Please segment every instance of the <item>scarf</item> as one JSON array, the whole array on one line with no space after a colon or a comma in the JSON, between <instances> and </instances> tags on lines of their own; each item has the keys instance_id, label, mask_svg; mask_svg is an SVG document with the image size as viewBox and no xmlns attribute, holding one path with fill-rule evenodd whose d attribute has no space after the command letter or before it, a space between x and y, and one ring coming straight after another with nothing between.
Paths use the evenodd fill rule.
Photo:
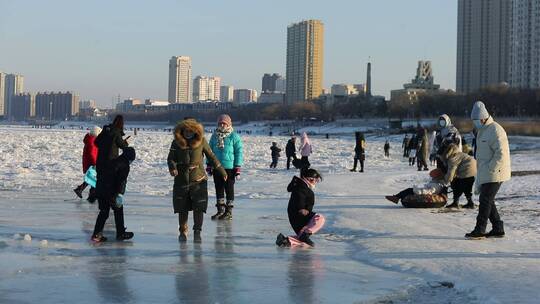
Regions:
<instances>
[{"instance_id":1,"label":"scarf","mask_svg":"<svg viewBox=\"0 0 540 304\"><path fill-rule=\"evenodd\" d=\"M218 148L223 149L224 149L224 139L228 136L233 132L233 130L232 126L227 126L229 127L222 128L218 128L216 129L217 143Z\"/></svg>"}]
</instances>

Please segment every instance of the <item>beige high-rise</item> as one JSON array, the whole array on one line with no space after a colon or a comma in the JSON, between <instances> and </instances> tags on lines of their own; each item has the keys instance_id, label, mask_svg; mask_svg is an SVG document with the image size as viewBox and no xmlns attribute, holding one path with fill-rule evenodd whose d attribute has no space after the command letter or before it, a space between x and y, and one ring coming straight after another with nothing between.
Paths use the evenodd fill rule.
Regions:
<instances>
[{"instance_id":1,"label":"beige high-rise","mask_svg":"<svg viewBox=\"0 0 540 304\"><path fill-rule=\"evenodd\" d=\"M458 23L456 87L457 92L462 93L472 92L484 87L508 80L509 68L509 47L510 31L511 1L507 0L458 0Z\"/></svg>"},{"instance_id":2,"label":"beige high-rise","mask_svg":"<svg viewBox=\"0 0 540 304\"><path fill-rule=\"evenodd\" d=\"M168 95L168 99L169 103L183 103L192 101L192 71L191 58L187 56L173 56L169 62L169 74Z\"/></svg>"},{"instance_id":3,"label":"beige high-rise","mask_svg":"<svg viewBox=\"0 0 540 304\"><path fill-rule=\"evenodd\" d=\"M513 0L512 3L511 41L510 52L510 69L509 82L512 87L527 88L540 88L540 0Z\"/></svg>"},{"instance_id":4,"label":"beige high-rise","mask_svg":"<svg viewBox=\"0 0 540 304\"><path fill-rule=\"evenodd\" d=\"M288 104L316 99L322 94L323 68L323 56L324 34L323 23L319 20L308 20L290 25L287 30L287 48L286 71L286 100Z\"/></svg>"}]
</instances>

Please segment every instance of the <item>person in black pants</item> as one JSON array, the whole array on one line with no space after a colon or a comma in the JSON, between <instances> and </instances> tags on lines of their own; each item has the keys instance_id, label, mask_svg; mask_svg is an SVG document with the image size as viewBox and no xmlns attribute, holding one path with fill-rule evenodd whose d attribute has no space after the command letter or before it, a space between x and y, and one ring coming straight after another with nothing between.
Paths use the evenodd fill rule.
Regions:
<instances>
[{"instance_id":1,"label":"person in black pants","mask_svg":"<svg viewBox=\"0 0 540 304\"><path fill-rule=\"evenodd\" d=\"M276 142L272 142L271 150L271 154L272 162L270 165L270 168L276 168L280 155L281 149L278 147Z\"/></svg>"},{"instance_id":2,"label":"person in black pants","mask_svg":"<svg viewBox=\"0 0 540 304\"><path fill-rule=\"evenodd\" d=\"M287 168L288 171L290 169L291 161L297 158L296 155L296 136L293 134L291 137L291 139L289 139L286 146Z\"/></svg>"}]
</instances>

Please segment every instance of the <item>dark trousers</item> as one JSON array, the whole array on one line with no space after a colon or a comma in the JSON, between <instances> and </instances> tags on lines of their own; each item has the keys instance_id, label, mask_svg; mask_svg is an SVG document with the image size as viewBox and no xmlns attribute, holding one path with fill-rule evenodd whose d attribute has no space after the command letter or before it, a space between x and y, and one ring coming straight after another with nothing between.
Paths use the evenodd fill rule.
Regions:
<instances>
[{"instance_id":1,"label":"dark trousers","mask_svg":"<svg viewBox=\"0 0 540 304\"><path fill-rule=\"evenodd\" d=\"M202 230L203 220L204 215L203 211L193 211L193 222L194 220L193 230L197 231L201 231ZM179 212L179 221L180 231L182 232L184 228L186 232L187 231L187 227L189 212L187 211L181 211L183 212Z\"/></svg>"},{"instance_id":2,"label":"dark trousers","mask_svg":"<svg viewBox=\"0 0 540 304\"><path fill-rule=\"evenodd\" d=\"M385 157L389 157L390 156L389 151L390 150L385 150L384 153L385 153Z\"/></svg>"},{"instance_id":3,"label":"dark trousers","mask_svg":"<svg viewBox=\"0 0 540 304\"><path fill-rule=\"evenodd\" d=\"M417 160L417 166L418 170L422 170L423 167L425 171L426 170L428 169L427 160L423 157L419 157Z\"/></svg>"},{"instance_id":4,"label":"dark trousers","mask_svg":"<svg viewBox=\"0 0 540 304\"><path fill-rule=\"evenodd\" d=\"M353 170L356 170L358 162L360 162L360 171L363 171L364 169L364 159L362 158L356 158L355 156L354 161Z\"/></svg>"},{"instance_id":5,"label":"dark trousers","mask_svg":"<svg viewBox=\"0 0 540 304\"><path fill-rule=\"evenodd\" d=\"M227 201L234 201L234 191L235 177L233 169L225 169L228 177L226 181L220 176L214 175L214 181L216 193L216 199L223 199L226 197Z\"/></svg>"},{"instance_id":6,"label":"dark trousers","mask_svg":"<svg viewBox=\"0 0 540 304\"><path fill-rule=\"evenodd\" d=\"M308 156L302 156L301 159L302 164L302 168L308 168L310 167L310 163L308 159Z\"/></svg>"},{"instance_id":7,"label":"dark trousers","mask_svg":"<svg viewBox=\"0 0 540 304\"><path fill-rule=\"evenodd\" d=\"M409 155L409 148L405 147L403 151L404 151L403 153L403 157L408 157Z\"/></svg>"},{"instance_id":8,"label":"dark trousers","mask_svg":"<svg viewBox=\"0 0 540 304\"><path fill-rule=\"evenodd\" d=\"M397 197L400 199L402 199L410 195L414 195L414 193L413 188L408 188L404 190L395 195Z\"/></svg>"},{"instance_id":9,"label":"dark trousers","mask_svg":"<svg viewBox=\"0 0 540 304\"><path fill-rule=\"evenodd\" d=\"M472 177L460 179L456 178L452 181L451 186L453 193L453 202L458 203L460 198L462 194L464 194L468 202L472 199L472 189L475 179L474 175Z\"/></svg>"},{"instance_id":10,"label":"dark trousers","mask_svg":"<svg viewBox=\"0 0 540 304\"><path fill-rule=\"evenodd\" d=\"M294 156L287 156L287 170L291 169L290 168L290 165L292 160L296 159L296 155L292 155Z\"/></svg>"},{"instance_id":11,"label":"dark trousers","mask_svg":"<svg viewBox=\"0 0 540 304\"><path fill-rule=\"evenodd\" d=\"M112 206L114 203L111 198L110 200L106 199L101 199L101 197L98 201L100 211L97 218L94 230L93 235L95 235L102 232L104 228L107 219L108 219L111 207L113 209L116 229L117 235L119 235L125 232L124 221L123 207L117 208L116 206Z\"/></svg>"},{"instance_id":12,"label":"dark trousers","mask_svg":"<svg viewBox=\"0 0 540 304\"><path fill-rule=\"evenodd\" d=\"M497 182L495 183L488 183L482 184L480 189L479 206L479 212L477 217L477 221L475 229L476 230L483 233L486 229L488 218L494 227L500 226L502 223L495 204L495 197L502 183Z\"/></svg>"},{"instance_id":13,"label":"dark trousers","mask_svg":"<svg viewBox=\"0 0 540 304\"><path fill-rule=\"evenodd\" d=\"M272 163L270 164L270 168L276 168L278 161L279 158L277 157L272 157Z\"/></svg>"}]
</instances>

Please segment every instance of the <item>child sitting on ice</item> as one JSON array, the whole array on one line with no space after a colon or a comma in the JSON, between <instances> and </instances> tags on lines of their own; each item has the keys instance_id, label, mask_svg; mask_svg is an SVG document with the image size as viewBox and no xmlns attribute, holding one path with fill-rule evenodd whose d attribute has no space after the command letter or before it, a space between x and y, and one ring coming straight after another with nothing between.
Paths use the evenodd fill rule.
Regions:
<instances>
[{"instance_id":1,"label":"child sitting on ice","mask_svg":"<svg viewBox=\"0 0 540 304\"><path fill-rule=\"evenodd\" d=\"M291 193L287 211L290 223L297 236L286 237L280 233L277 238L276 243L279 247L300 246L306 244L310 246L314 246L313 240L311 242L310 236L320 230L323 226L325 222L325 218L321 214L313 213L314 199L314 194L313 190L318 182L322 181L322 176L315 169L303 168L301 171L300 177L294 176L286 190Z\"/></svg>"},{"instance_id":2,"label":"child sitting on ice","mask_svg":"<svg viewBox=\"0 0 540 304\"><path fill-rule=\"evenodd\" d=\"M389 196L385 196L385 198L392 202L396 204L401 200L406 197L410 195L427 195L438 194L442 193L445 188L444 175L441 169L438 168L433 170L429 173L431 180L427 183L423 185L416 185L412 188L408 188L402 191L395 195Z\"/></svg>"}]
</instances>

